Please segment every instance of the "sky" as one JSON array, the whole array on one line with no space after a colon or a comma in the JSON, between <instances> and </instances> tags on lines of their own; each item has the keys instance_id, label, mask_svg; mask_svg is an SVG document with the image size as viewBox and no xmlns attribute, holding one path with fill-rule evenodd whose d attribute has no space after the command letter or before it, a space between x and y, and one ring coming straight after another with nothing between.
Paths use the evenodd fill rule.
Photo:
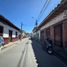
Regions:
<instances>
[{"instance_id":1,"label":"sky","mask_svg":"<svg viewBox=\"0 0 67 67\"><path fill-rule=\"evenodd\" d=\"M61 0L50 0L49 4L45 10L43 12L41 16L39 16L40 13L42 9L44 4L45 4L46 0L0 0L0 15L2 15L9 20L18 27L21 28L21 22L23 24L22 29L26 31L27 32L32 32L32 30L35 26L36 19L37 21L38 19L38 24L40 24L43 20L44 19L48 16L51 11L59 4ZM32 18L33 17L35 18Z\"/></svg>"}]
</instances>

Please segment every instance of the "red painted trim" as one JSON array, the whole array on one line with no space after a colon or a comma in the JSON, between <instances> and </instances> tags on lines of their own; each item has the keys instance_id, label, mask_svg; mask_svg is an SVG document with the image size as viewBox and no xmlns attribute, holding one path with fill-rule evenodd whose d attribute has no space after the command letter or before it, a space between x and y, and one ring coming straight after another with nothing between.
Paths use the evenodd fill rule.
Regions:
<instances>
[{"instance_id":1,"label":"red painted trim","mask_svg":"<svg viewBox=\"0 0 67 67\"><path fill-rule=\"evenodd\" d=\"M8 44L9 42L9 38L4 38L5 44Z\"/></svg>"},{"instance_id":2,"label":"red painted trim","mask_svg":"<svg viewBox=\"0 0 67 67\"><path fill-rule=\"evenodd\" d=\"M18 38L12 38L12 40L13 42L18 40Z\"/></svg>"},{"instance_id":3,"label":"red painted trim","mask_svg":"<svg viewBox=\"0 0 67 67\"><path fill-rule=\"evenodd\" d=\"M4 38L5 44L8 44L10 42L9 39L10 38ZM18 38L12 38L12 42L14 42L20 39Z\"/></svg>"}]
</instances>

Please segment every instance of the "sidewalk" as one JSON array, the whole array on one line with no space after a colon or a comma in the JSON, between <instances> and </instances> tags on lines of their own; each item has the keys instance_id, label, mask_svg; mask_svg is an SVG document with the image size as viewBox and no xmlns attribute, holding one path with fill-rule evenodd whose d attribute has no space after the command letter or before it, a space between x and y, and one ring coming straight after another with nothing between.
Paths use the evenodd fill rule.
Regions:
<instances>
[{"instance_id":1,"label":"sidewalk","mask_svg":"<svg viewBox=\"0 0 67 67\"><path fill-rule=\"evenodd\" d=\"M24 40L26 38L21 39L23 40L18 40L14 42L8 42L10 43L6 44L5 45L0 47L0 51L8 47L13 45L14 44L15 44L20 41Z\"/></svg>"},{"instance_id":2,"label":"sidewalk","mask_svg":"<svg viewBox=\"0 0 67 67\"><path fill-rule=\"evenodd\" d=\"M67 53L63 48L55 47L54 50L54 55L56 56L67 65Z\"/></svg>"},{"instance_id":3,"label":"sidewalk","mask_svg":"<svg viewBox=\"0 0 67 67\"><path fill-rule=\"evenodd\" d=\"M53 46L53 55L54 55L59 59L65 64L67 65L67 53L64 49L64 48L56 46ZM50 44L45 42L42 46L45 52L46 50L46 48L44 44L49 45L47 44Z\"/></svg>"},{"instance_id":4,"label":"sidewalk","mask_svg":"<svg viewBox=\"0 0 67 67\"><path fill-rule=\"evenodd\" d=\"M16 42L11 42L7 44L5 44L5 45L0 47L0 50L4 50L3 49L13 45L14 44L15 44L19 41L14 41Z\"/></svg>"},{"instance_id":5,"label":"sidewalk","mask_svg":"<svg viewBox=\"0 0 67 67\"><path fill-rule=\"evenodd\" d=\"M32 46L35 54L36 60L37 58L38 67L67 67L63 62L54 55L50 55L42 49L42 48L41 44L34 39L32 41Z\"/></svg>"}]
</instances>

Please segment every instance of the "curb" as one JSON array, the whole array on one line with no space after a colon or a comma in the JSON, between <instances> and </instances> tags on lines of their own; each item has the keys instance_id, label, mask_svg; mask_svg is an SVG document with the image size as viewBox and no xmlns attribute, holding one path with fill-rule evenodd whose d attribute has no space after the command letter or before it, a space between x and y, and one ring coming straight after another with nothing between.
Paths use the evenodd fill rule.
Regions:
<instances>
[{"instance_id":1,"label":"curb","mask_svg":"<svg viewBox=\"0 0 67 67\"><path fill-rule=\"evenodd\" d=\"M19 41L18 39L18 41L7 43L9 44L5 44L5 45L0 47L0 51L10 46L11 46Z\"/></svg>"}]
</instances>

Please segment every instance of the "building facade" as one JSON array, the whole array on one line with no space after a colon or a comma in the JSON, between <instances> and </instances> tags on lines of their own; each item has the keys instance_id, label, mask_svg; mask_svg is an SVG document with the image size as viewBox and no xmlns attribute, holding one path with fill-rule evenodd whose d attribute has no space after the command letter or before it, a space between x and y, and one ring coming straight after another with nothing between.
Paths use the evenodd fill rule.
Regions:
<instances>
[{"instance_id":1,"label":"building facade","mask_svg":"<svg viewBox=\"0 0 67 67\"><path fill-rule=\"evenodd\" d=\"M20 29L13 24L8 20L2 16L0 14L0 36L2 36L3 37L6 44L10 42L18 40L20 37L20 33L21 35Z\"/></svg>"},{"instance_id":2,"label":"building facade","mask_svg":"<svg viewBox=\"0 0 67 67\"><path fill-rule=\"evenodd\" d=\"M67 1L62 1L61 4L60 4L49 14L47 18L43 20L43 21L38 27L37 31L39 31L40 37L39 37L42 43L42 44L46 45L44 43L46 39L51 39L54 46L58 47L62 49L67 50ZM35 32L36 32L36 31L35 30Z\"/></svg>"}]
</instances>

